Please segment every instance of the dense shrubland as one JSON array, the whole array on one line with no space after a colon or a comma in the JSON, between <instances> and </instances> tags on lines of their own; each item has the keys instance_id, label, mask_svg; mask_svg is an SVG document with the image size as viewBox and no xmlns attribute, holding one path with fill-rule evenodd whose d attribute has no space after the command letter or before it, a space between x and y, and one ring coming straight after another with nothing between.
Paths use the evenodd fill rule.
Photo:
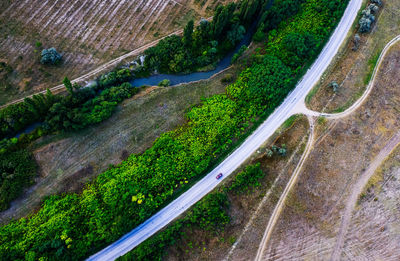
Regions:
<instances>
[{"instance_id":1,"label":"dense shrubland","mask_svg":"<svg viewBox=\"0 0 400 261\"><path fill-rule=\"evenodd\" d=\"M17 197L22 192L23 188L31 184L36 172L36 168L32 168L37 165L31 154L26 148L32 141L46 134L62 131L69 131L82 129L90 125L101 122L110 117L118 103L135 94L139 90L126 83L115 86L107 86L107 84L113 84L119 82L115 80L108 80L106 84L101 84L94 88L81 88L77 85L73 86L67 78L63 81L68 91L70 92L68 96L53 95L48 90L46 94L35 95L31 98L26 98L24 102L9 106L0 111L0 124L1 128L0 132L2 137L14 135L33 123L42 122L41 126L37 128L28 134L23 134L16 138L4 138L0 143L0 166L6 166L2 169L0 181L0 210L6 209L11 201Z\"/></svg>"},{"instance_id":2,"label":"dense shrubland","mask_svg":"<svg viewBox=\"0 0 400 261\"><path fill-rule=\"evenodd\" d=\"M225 226L230 223L230 217L228 213L229 207L229 202L228 195L236 194L240 194L260 185L259 180L266 175L261 169L259 163L256 164L247 166L244 171L237 174L234 180L222 189L217 192L208 195L201 200L190 210L186 213L184 217L174 222L165 229L150 238L133 250L118 260L161 260L165 253L165 249L181 240L184 236L186 232L195 229L200 229L210 233L217 234L224 230Z\"/></svg>"},{"instance_id":3,"label":"dense shrubland","mask_svg":"<svg viewBox=\"0 0 400 261\"><path fill-rule=\"evenodd\" d=\"M37 122L44 122L43 129L48 130L63 130L80 129L92 123L89 115L91 111L93 115L99 115L102 106L106 115L112 106L110 103L115 102L119 102L137 92L137 88L133 88L129 83L123 83L133 77L131 71L127 69L120 69L101 76L97 81L96 86L84 88L75 84L73 86L67 77L63 82L69 94L67 96L59 95L54 95L49 91L45 94L39 94L35 95L31 98L27 98L22 102L8 106L0 110L0 138L11 137L24 130L30 125ZM53 123L58 122L58 124Z\"/></svg>"},{"instance_id":4,"label":"dense shrubland","mask_svg":"<svg viewBox=\"0 0 400 261\"><path fill-rule=\"evenodd\" d=\"M32 183L32 178L36 173L36 162L30 157L32 157L31 153L26 150L17 150L19 151L8 152L8 155L4 154L5 153L0 154L0 210L4 210L8 208L10 202L20 194L24 187Z\"/></svg>"},{"instance_id":5,"label":"dense shrubland","mask_svg":"<svg viewBox=\"0 0 400 261\"><path fill-rule=\"evenodd\" d=\"M0 228L0 259L5 260L27 259L74 260L85 257L110 243L148 218L203 174L217 161L218 157L230 151L239 140L248 134L248 131L257 120L262 120L280 104L284 98L294 87L296 82L320 50L337 23L347 3L346 0L326 1L312 0L304 1L282 0L274 3L273 7L262 16L263 29L268 39L266 46L267 55L254 57L252 65L241 73L237 81L228 87L226 93L205 99L201 105L193 108L187 114L188 123L173 131L164 134L154 142L153 146L142 154L132 155L125 161L101 174L79 194L72 194L49 197L44 203L41 210L29 217L11 223ZM93 119L82 115L83 120L96 122L97 118L102 118L93 107L102 103L91 101L86 111L85 105L79 105L83 115L93 115ZM257 1L253 1L246 8L237 10L250 20L253 8L262 5ZM74 128L75 118L70 118L66 112L68 119L66 128ZM184 36L187 45L191 40ZM70 97L74 109L76 105ZM287 7L283 11L279 7ZM179 233L173 230L172 234Z\"/></svg>"}]
</instances>

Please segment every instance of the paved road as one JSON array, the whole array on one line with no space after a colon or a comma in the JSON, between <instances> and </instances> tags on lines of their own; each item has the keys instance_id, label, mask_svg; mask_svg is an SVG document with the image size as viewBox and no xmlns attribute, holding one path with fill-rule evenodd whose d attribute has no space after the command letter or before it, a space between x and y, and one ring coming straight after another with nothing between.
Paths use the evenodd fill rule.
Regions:
<instances>
[{"instance_id":1,"label":"paved road","mask_svg":"<svg viewBox=\"0 0 400 261\"><path fill-rule=\"evenodd\" d=\"M317 82L333 59L347 35L354 21L361 6L362 0L351 0L341 21L327 44L315 62L303 78L278 108L274 112L252 135L247 138L241 146L237 149L218 166L190 189L139 226L106 248L88 258L88 260L113 260L125 254L164 227L188 209L207 194L214 189L237 168L266 141L287 118L294 114L304 111L303 101L306 95ZM215 178L218 173L224 173L223 179L218 180Z\"/></svg>"},{"instance_id":2,"label":"paved road","mask_svg":"<svg viewBox=\"0 0 400 261\"><path fill-rule=\"evenodd\" d=\"M369 167L362 175L360 179L352 190L352 193L349 200L346 205L345 213L344 213L334 249L331 256L331 261L336 261L340 260L340 256L344 243L345 236L347 232L355 206L360 194L365 187L369 180L376 170L390 153L393 151L400 142L400 132L398 132L386 145L374 160ZM382 63L387 53L393 45L400 41L400 34L394 38L385 46L380 55L377 64L374 69L371 79L364 93L353 105L343 112L330 114L313 111L304 111L302 112L310 117L322 116L331 119L340 119L348 116L361 106L370 94L375 83L376 77ZM279 216L291 187L293 186L294 182L292 182L293 177L297 178L298 172L295 171L291 179L287 185L278 202L270 219L257 253L255 260L262 260L267 244L276 222ZM300 164L304 163L301 159ZM307 154L310 150L306 150Z\"/></svg>"},{"instance_id":3,"label":"paved road","mask_svg":"<svg viewBox=\"0 0 400 261\"><path fill-rule=\"evenodd\" d=\"M375 67L370 81L365 91L361 97L354 103L353 103L351 107L340 113L322 113L314 111L305 112L307 113L305 114L316 116L321 116L325 117L329 119L337 119L346 117L353 113L353 112L361 106L368 97L371 92L373 87L374 87L377 74L385 57L387 53L393 45L394 45L400 41L400 35L399 35L394 38L387 44L386 45L382 51L378 59L377 63Z\"/></svg>"}]
</instances>

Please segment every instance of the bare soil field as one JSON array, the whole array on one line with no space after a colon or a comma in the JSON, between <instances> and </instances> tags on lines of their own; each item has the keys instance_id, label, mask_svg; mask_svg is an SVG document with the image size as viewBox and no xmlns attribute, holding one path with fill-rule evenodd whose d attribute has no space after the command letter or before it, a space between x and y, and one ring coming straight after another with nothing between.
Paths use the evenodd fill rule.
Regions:
<instances>
[{"instance_id":1,"label":"bare soil field","mask_svg":"<svg viewBox=\"0 0 400 261\"><path fill-rule=\"evenodd\" d=\"M367 86L377 59L385 45L393 38L399 34L400 18L400 2L393 0L385 0L371 33L367 34L359 34L361 37L360 46L357 51L351 51L354 45L353 40L355 32L349 38L346 46L339 55L339 58L330 67L323 78L313 91L315 94L307 102L310 109L323 112L339 112L343 111L351 105L355 100L361 96ZM336 81L339 85L339 90L336 94L328 86L332 81Z\"/></svg>"},{"instance_id":2,"label":"bare soil field","mask_svg":"<svg viewBox=\"0 0 400 261\"><path fill-rule=\"evenodd\" d=\"M263 257L268 260L329 260L336 243L346 203L357 182L388 142L400 129L400 119L399 115L400 103L400 77L398 73L400 69L400 45L396 44L388 53L383 62L370 96L362 106L347 118L331 121L319 120L317 140L300 176L297 186L293 189L282 215L275 228ZM394 207L391 215L384 215L379 206L388 205L392 201L384 201L385 197L391 197L390 191L386 196L378 197L375 210L370 212L360 209L352 220L350 228L346 233L346 240L344 246L340 251L340 260L396 260L400 258L397 248L392 245L399 241L389 242L398 239L398 230L384 233L383 223L395 224L394 218L398 213L398 206ZM399 187L394 178L387 181L387 186L394 187ZM383 231L379 234L375 233L377 229ZM368 226L375 229L369 231ZM362 220L371 220L366 223Z\"/></svg>"},{"instance_id":3,"label":"bare soil field","mask_svg":"<svg viewBox=\"0 0 400 261\"><path fill-rule=\"evenodd\" d=\"M230 224L224 230L217 233L203 231L196 229L191 231L187 231L186 237L169 249L166 255L166 260L221 260L225 258L237 260L249 260L255 250L257 252L257 246L263 235L263 231L259 230L260 227L265 227L269 218L270 212L280 195L297 164L303 152L304 146L307 141L309 125L306 117L300 117L294 122L288 126L283 127L260 148L248 161L249 164L260 163L262 169L266 175L264 179L260 182L261 186L239 195L233 193L229 193L230 208L229 213L232 219ZM275 156L268 158L265 153L265 149L274 144L280 146L285 143L288 149L288 153L286 157ZM255 243L249 245L248 240Z\"/></svg>"},{"instance_id":4,"label":"bare soil field","mask_svg":"<svg viewBox=\"0 0 400 261\"><path fill-rule=\"evenodd\" d=\"M373 182L362 197L356 210L353 214L349 230L345 237L345 242L342 255L342 259L363 260L361 259L378 260L397 260L400 256L400 250L398 247L400 243L400 209L399 205L400 199L400 149L397 149L391 154L389 159L384 163L381 169L377 171L376 176L372 178Z\"/></svg>"},{"instance_id":5,"label":"bare soil field","mask_svg":"<svg viewBox=\"0 0 400 261\"><path fill-rule=\"evenodd\" d=\"M31 0L6 0L0 2L0 61L5 63L13 69L6 73L0 67L0 103L3 104L8 101L25 96L33 92L51 87L60 83L64 77L75 78L94 69L104 63L154 40L162 37L180 29L191 19L198 19L212 15L214 8L220 3L230 2L230 0L128 0L91 0L87 1ZM41 48L54 47L63 54L63 63L58 66L43 66L39 62ZM43 47L38 47L39 42Z\"/></svg>"}]
</instances>

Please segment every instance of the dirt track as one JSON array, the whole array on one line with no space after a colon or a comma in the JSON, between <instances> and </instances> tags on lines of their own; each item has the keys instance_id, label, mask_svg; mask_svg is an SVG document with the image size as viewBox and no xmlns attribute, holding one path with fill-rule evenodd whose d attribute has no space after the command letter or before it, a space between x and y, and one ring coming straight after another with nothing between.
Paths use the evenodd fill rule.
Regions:
<instances>
[{"instance_id":1,"label":"dirt track","mask_svg":"<svg viewBox=\"0 0 400 261\"><path fill-rule=\"evenodd\" d=\"M396 72L400 68L399 59L400 48L398 44L389 50L379 64L379 69L372 82L373 88L368 90L369 96L364 97L350 113L344 113L345 118L335 120L327 123L327 127L320 127L319 138L304 169L298 184L294 190L294 198L287 204L286 208L276 226L268 247L265 252L265 258L269 260L296 260L300 259L337 260L363 258L379 256L368 252L368 249L360 249L361 245L355 241L368 242L375 242L375 246L380 245L380 256L388 260L397 259L396 251L388 249L391 244L378 244L372 236L367 240L357 238L354 234L363 224L352 222L353 210L359 195L375 171L400 141L399 122L398 116L399 93L397 85L400 81ZM341 255L344 242L351 238L352 241L346 242L346 256ZM389 235L385 232L386 238L379 237L381 242L391 242ZM351 223L351 236L346 233ZM369 227L375 226L372 222Z\"/></svg>"},{"instance_id":2,"label":"dirt track","mask_svg":"<svg viewBox=\"0 0 400 261\"><path fill-rule=\"evenodd\" d=\"M342 216L342 220L337 238L336 244L331 257L331 260L335 261L341 259L341 255L346 233L347 233L355 206L360 195L365 188L368 182L377 169L399 144L400 142L400 130L390 140L370 164L368 168L361 176L356 184L352 187L352 191L350 196L347 200L344 215Z\"/></svg>"},{"instance_id":3,"label":"dirt track","mask_svg":"<svg viewBox=\"0 0 400 261\"><path fill-rule=\"evenodd\" d=\"M175 1L171 0L112 0L108 1L92 0L84 1L30 0L1 1L0 6L0 59L13 67L14 72L7 78L11 87L0 89L0 102L3 104L59 84L65 76L73 79L102 67L109 69L117 64L121 55L129 54L124 58L131 57L139 52L128 53L150 43L155 40L179 30L191 19L200 20L201 17L210 17L216 4L228 2L232 0L220 0L204 3L196 1L186 0ZM41 48L54 47L63 54L63 63L58 66L46 66L40 65L38 56ZM87 75L83 80L91 77L97 73ZM41 43L42 47L37 47L36 43Z\"/></svg>"}]
</instances>

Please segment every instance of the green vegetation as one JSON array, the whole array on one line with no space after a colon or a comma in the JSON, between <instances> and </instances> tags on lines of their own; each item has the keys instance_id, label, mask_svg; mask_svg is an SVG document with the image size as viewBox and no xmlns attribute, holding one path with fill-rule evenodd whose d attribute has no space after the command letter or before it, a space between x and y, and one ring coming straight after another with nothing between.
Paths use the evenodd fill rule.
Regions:
<instances>
[{"instance_id":1,"label":"green vegetation","mask_svg":"<svg viewBox=\"0 0 400 261\"><path fill-rule=\"evenodd\" d=\"M226 94L213 96L205 100L200 106L192 108L187 114L187 124L162 135L154 142L153 146L140 155L132 155L118 166L113 167L101 174L79 194L49 197L38 212L29 217L11 223L0 228L0 260L31 259L54 259L75 260L83 258L112 242L147 219L183 190L189 187L191 182L202 176L212 164L234 147L237 141L248 134L248 130L255 127L254 123L267 117L293 88L307 67L314 59L340 18L348 1L335 1L323 2L316 0L301 1L283 0L276 2L263 18L269 39L266 45L268 55L254 57L252 65L241 73L237 81L228 87ZM85 87L75 91L69 96L67 104L71 104L72 114L76 112L79 117L70 117L71 110L61 109L62 113L45 119L51 126L72 129L87 121L91 123L103 118L102 107L108 108L116 100L113 95L101 93L105 100L97 101ZM219 9L218 19L209 25L213 29L199 32L211 32L214 36L227 31L225 18L229 17L230 9ZM163 63L153 63L166 70L176 70L176 61L165 67ZM250 4L248 9L241 9L244 18L249 18L254 6ZM83 105L74 102L89 97ZM193 38L193 45L196 41L195 31ZM170 234L176 234L178 230L172 230ZM294 57L288 55L298 51ZM59 120L58 115L66 116ZM57 108L53 111L58 111L62 103ZM138 259L145 258L142 254Z\"/></svg>"},{"instance_id":2,"label":"green vegetation","mask_svg":"<svg viewBox=\"0 0 400 261\"><path fill-rule=\"evenodd\" d=\"M3 153L0 154L0 173L1 171L0 180L0 210L4 210L9 207L9 203L19 195L23 189L25 187L32 184L32 179L36 173L36 162L32 160L32 156L30 152L22 149L13 152Z\"/></svg>"},{"instance_id":3,"label":"green vegetation","mask_svg":"<svg viewBox=\"0 0 400 261\"><path fill-rule=\"evenodd\" d=\"M237 53L234 54L231 61L232 64L236 62L241 55L242 57L242 54L249 48L245 45L241 46Z\"/></svg>"},{"instance_id":4,"label":"green vegetation","mask_svg":"<svg viewBox=\"0 0 400 261\"><path fill-rule=\"evenodd\" d=\"M41 53L41 58L40 62L43 64L52 65L56 65L60 63L62 59L62 55L58 53L54 47L47 49L43 49ZM35 45L38 46L38 45L39 44Z\"/></svg>"},{"instance_id":5,"label":"green vegetation","mask_svg":"<svg viewBox=\"0 0 400 261\"><path fill-rule=\"evenodd\" d=\"M374 69L376 66L381 52L376 52L368 61L368 72L364 79L364 85L368 85L371 80Z\"/></svg>"},{"instance_id":6,"label":"green vegetation","mask_svg":"<svg viewBox=\"0 0 400 261\"><path fill-rule=\"evenodd\" d=\"M291 127L294 123L300 116L300 114L295 114L297 115L294 115L289 118L283 123L282 128L282 129L286 129Z\"/></svg>"},{"instance_id":7,"label":"green vegetation","mask_svg":"<svg viewBox=\"0 0 400 261\"><path fill-rule=\"evenodd\" d=\"M260 186L259 180L265 176L265 174L260 168L260 163L256 163L258 164L246 166L245 170L242 172L238 173L235 177L234 181L232 182L231 186L227 187L228 191L234 190L238 192L238 193L242 193L246 191L251 187L256 187Z\"/></svg>"},{"instance_id":8,"label":"green vegetation","mask_svg":"<svg viewBox=\"0 0 400 261\"><path fill-rule=\"evenodd\" d=\"M176 35L170 36L162 40L155 46L150 48L145 51L146 57L144 64L146 70L150 72L156 71L163 73L171 73L190 72L214 63L228 52L234 48L236 43L242 39L245 33L246 29L241 23L240 13L234 11L238 8L234 2L226 6L219 6L216 10L212 22L203 19L194 31L194 21L189 21L184 29L184 33L182 37Z\"/></svg>"},{"instance_id":9,"label":"green vegetation","mask_svg":"<svg viewBox=\"0 0 400 261\"><path fill-rule=\"evenodd\" d=\"M375 21L376 20L375 15L379 10L378 6L382 5L381 1L379 0L378 1L374 0L362 11L362 15L359 21L359 32L362 33L368 33L372 30L372 25Z\"/></svg>"},{"instance_id":10,"label":"green vegetation","mask_svg":"<svg viewBox=\"0 0 400 261\"><path fill-rule=\"evenodd\" d=\"M170 86L170 80L166 79L165 79L159 82L161 83L157 84L159 85L157 86L166 87Z\"/></svg>"},{"instance_id":11,"label":"green vegetation","mask_svg":"<svg viewBox=\"0 0 400 261\"><path fill-rule=\"evenodd\" d=\"M218 234L224 229L226 225L230 223L230 218L228 214L229 206L228 193L240 194L252 188L259 186L259 180L265 175L260 168L260 163L247 166L244 171L239 173L233 181L228 185L216 192L208 195L200 201L190 210L186 213L184 217L176 221L165 229L148 239L132 251L118 259L119 261L130 260L161 260L165 254L165 249L175 244L184 238L185 233L194 229L204 230L214 234ZM233 237L228 240L234 243L236 239Z\"/></svg>"},{"instance_id":12,"label":"green vegetation","mask_svg":"<svg viewBox=\"0 0 400 261\"><path fill-rule=\"evenodd\" d=\"M3 210L9 206L9 202L19 196L25 186L30 185L36 173L36 168L32 168L37 165L32 156L26 149L30 143L43 135L63 131L79 130L91 125L99 123L110 117L117 105L121 101L134 95L139 89L133 87L128 83L124 83L118 86L113 86L102 90L99 86L95 88L81 88L76 85L72 85L68 78L64 78L64 83L70 94L66 96L56 95L52 95L50 91L45 94L34 95L32 98L26 98L24 102L9 106L0 111L0 132L3 137L9 136L13 136L18 132L25 129L29 125L39 122L43 122L42 125L29 134L23 134L16 138L4 138L0 143L0 163L5 166L2 170L2 179L0 179L0 209Z\"/></svg>"},{"instance_id":13,"label":"green vegetation","mask_svg":"<svg viewBox=\"0 0 400 261\"><path fill-rule=\"evenodd\" d=\"M193 207L194 208L184 215L186 216L176 221L171 225L169 225L166 229L147 240L131 252L124 256L118 259L119 261L130 260L161 260L165 253L165 249L180 240L185 235L185 229L194 228L205 230L209 232L217 233L222 230L224 226L230 222L230 218L227 212L229 206L229 202L226 194L217 192L217 193L210 194L205 197Z\"/></svg>"}]
</instances>

